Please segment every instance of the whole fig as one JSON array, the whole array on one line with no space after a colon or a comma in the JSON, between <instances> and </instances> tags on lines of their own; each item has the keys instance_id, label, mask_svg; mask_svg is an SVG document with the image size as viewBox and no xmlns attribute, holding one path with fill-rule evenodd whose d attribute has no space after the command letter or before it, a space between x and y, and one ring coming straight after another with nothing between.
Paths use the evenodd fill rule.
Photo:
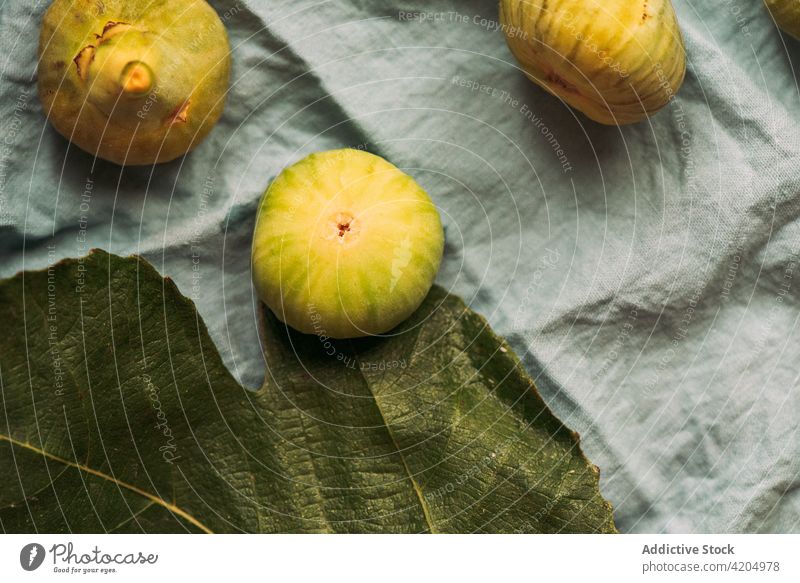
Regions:
<instances>
[{"instance_id":1,"label":"whole fig","mask_svg":"<svg viewBox=\"0 0 800 583\"><path fill-rule=\"evenodd\" d=\"M419 306L430 290L442 259L444 235L438 211L426 192L409 176L384 159L361 150L342 149L313 154L284 170L271 184L262 199L253 238L252 255L253 280L259 296L280 320L302 332L330 338L352 338L386 333L409 317Z\"/></svg>"},{"instance_id":2,"label":"whole fig","mask_svg":"<svg viewBox=\"0 0 800 583\"><path fill-rule=\"evenodd\" d=\"M776 23L785 31L794 37L800 39L800 2L797 0L765 0L765 4L772 15Z\"/></svg>"},{"instance_id":3,"label":"whole fig","mask_svg":"<svg viewBox=\"0 0 800 583\"><path fill-rule=\"evenodd\" d=\"M681 35L670 0L500 0L501 27L511 50L530 79L597 122L614 125L637 122L655 113L669 102L682 84L685 73L685 52Z\"/></svg>"},{"instance_id":4,"label":"whole fig","mask_svg":"<svg viewBox=\"0 0 800 583\"><path fill-rule=\"evenodd\" d=\"M214 10L203 0L55 0L45 14L40 34L38 77L39 94L46 114L57 131L84 150L117 164L144 165L165 162L179 157L201 142L218 120L223 110L230 72L230 52L225 28Z\"/></svg>"}]
</instances>

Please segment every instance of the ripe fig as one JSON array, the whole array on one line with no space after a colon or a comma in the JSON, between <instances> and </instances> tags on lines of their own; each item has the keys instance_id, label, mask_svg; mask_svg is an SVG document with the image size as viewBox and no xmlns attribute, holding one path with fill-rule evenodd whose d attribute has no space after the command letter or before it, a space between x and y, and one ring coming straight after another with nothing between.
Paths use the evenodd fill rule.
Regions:
<instances>
[{"instance_id":1,"label":"ripe fig","mask_svg":"<svg viewBox=\"0 0 800 583\"><path fill-rule=\"evenodd\" d=\"M682 84L685 73L685 52L681 35L670 0L500 0L500 21L509 47L530 79L597 122L610 125L620 125L639 121L655 113L669 102Z\"/></svg>"},{"instance_id":2,"label":"ripe fig","mask_svg":"<svg viewBox=\"0 0 800 583\"><path fill-rule=\"evenodd\" d=\"M776 22L782 29L794 37L800 39L800 3L796 0L765 0L765 4Z\"/></svg>"},{"instance_id":3,"label":"ripe fig","mask_svg":"<svg viewBox=\"0 0 800 583\"><path fill-rule=\"evenodd\" d=\"M418 308L432 285L442 259L444 236L438 211L426 193L412 178L384 159L361 150L343 149L313 154L283 171L270 185L261 202L252 247L253 278L258 295L280 320L301 332L336 338L351 338L385 333L403 321Z\"/></svg>"},{"instance_id":4,"label":"ripe fig","mask_svg":"<svg viewBox=\"0 0 800 583\"><path fill-rule=\"evenodd\" d=\"M170 161L184 154L202 141L218 120L223 110L230 72L230 52L225 28L213 8L202 0L55 0L45 13L40 33L38 86L45 113L58 132L86 151L118 164L145 165Z\"/></svg>"}]
</instances>

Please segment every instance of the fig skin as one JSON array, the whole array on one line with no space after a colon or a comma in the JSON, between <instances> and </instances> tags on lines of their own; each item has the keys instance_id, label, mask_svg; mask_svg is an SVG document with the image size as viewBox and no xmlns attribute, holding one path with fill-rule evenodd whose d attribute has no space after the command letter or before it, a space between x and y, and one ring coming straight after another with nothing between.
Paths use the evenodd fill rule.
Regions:
<instances>
[{"instance_id":1,"label":"fig skin","mask_svg":"<svg viewBox=\"0 0 800 583\"><path fill-rule=\"evenodd\" d=\"M800 4L795 0L765 0L765 4L778 26L796 39L800 39Z\"/></svg>"},{"instance_id":2,"label":"fig skin","mask_svg":"<svg viewBox=\"0 0 800 583\"><path fill-rule=\"evenodd\" d=\"M147 165L166 162L179 157L199 144L213 128L222 113L230 75L230 52L226 31L215 10L203 0L54 0L45 14L40 33L38 87L44 111L57 131L83 150L120 165Z\"/></svg>"},{"instance_id":3,"label":"fig skin","mask_svg":"<svg viewBox=\"0 0 800 583\"><path fill-rule=\"evenodd\" d=\"M638 122L655 113L666 105L679 90L685 75L685 51L682 38L670 0L500 0L501 26L510 49L530 79L595 121L609 125L620 125Z\"/></svg>"},{"instance_id":4,"label":"fig skin","mask_svg":"<svg viewBox=\"0 0 800 583\"><path fill-rule=\"evenodd\" d=\"M439 268L443 252L444 234L438 211L426 192L409 176L379 156L355 149L342 149L313 154L286 169L272 182L261 201L252 245L252 267L254 284L260 298L279 319L300 332L333 338L351 338L383 334L397 326L416 310L429 292Z\"/></svg>"}]
</instances>

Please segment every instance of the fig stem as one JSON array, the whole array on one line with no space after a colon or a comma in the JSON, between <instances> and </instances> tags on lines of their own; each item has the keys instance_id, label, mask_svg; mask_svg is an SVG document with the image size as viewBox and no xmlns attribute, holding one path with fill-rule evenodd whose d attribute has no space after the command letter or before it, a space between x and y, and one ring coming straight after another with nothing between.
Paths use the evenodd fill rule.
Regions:
<instances>
[{"instance_id":1,"label":"fig stem","mask_svg":"<svg viewBox=\"0 0 800 583\"><path fill-rule=\"evenodd\" d=\"M152 67L142 59L143 55L152 54L153 47L146 37L146 31L136 28L129 23L110 21L105 24L101 34L96 34L96 39L94 43L83 48L74 59L78 76L85 82L90 82L90 77L94 77L93 83L100 82L100 90L112 96L121 93L136 97L149 93L156 84L155 74Z\"/></svg>"},{"instance_id":2,"label":"fig stem","mask_svg":"<svg viewBox=\"0 0 800 583\"><path fill-rule=\"evenodd\" d=\"M146 64L140 61L130 61L124 67L120 76L120 86L125 93L136 95L147 93L153 87L154 81L154 75L152 69Z\"/></svg>"}]
</instances>

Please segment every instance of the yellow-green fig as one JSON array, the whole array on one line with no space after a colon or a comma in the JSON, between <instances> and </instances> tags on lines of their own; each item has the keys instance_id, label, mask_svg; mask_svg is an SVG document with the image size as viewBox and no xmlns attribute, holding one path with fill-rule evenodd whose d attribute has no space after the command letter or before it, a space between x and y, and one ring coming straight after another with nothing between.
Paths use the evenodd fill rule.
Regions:
<instances>
[{"instance_id":1,"label":"yellow-green fig","mask_svg":"<svg viewBox=\"0 0 800 583\"><path fill-rule=\"evenodd\" d=\"M302 332L330 338L352 338L385 333L409 317L419 306L431 288L442 258L444 235L438 211L427 194L412 178L384 159L361 150L344 149L313 154L283 171L270 185L261 202L252 247L253 280L259 296L280 320Z\"/></svg>"},{"instance_id":2,"label":"yellow-green fig","mask_svg":"<svg viewBox=\"0 0 800 583\"><path fill-rule=\"evenodd\" d=\"M38 77L39 94L46 114L57 131L82 149L117 164L144 165L165 162L179 157L201 142L217 122L223 110L230 72L230 51L225 28L213 8L203 0L55 0L45 13L40 34Z\"/></svg>"},{"instance_id":3,"label":"yellow-green fig","mask_svg":"<svg viewBox=\"0 0 800 583\"><path fill-rule=\"evenodd\" d=\"M796 0L765 0L766 5L773 17L776 23L785 31L794 37L800 39L800 1Z\"/></svg>"},{"instance_id":4,"label":"yellow-green fig","mask_svg":"<svg viewBox=\"0 0 800 583\"><path fill-rule=\"evenodd\" d=\"M685 71L685 52L682 38L670 0L500 0L501 26L511 50L530 79L597 122L612 125L620 125L639 121L663 108L674 96L683 82Z\"/></svg>"}]
</instances>

